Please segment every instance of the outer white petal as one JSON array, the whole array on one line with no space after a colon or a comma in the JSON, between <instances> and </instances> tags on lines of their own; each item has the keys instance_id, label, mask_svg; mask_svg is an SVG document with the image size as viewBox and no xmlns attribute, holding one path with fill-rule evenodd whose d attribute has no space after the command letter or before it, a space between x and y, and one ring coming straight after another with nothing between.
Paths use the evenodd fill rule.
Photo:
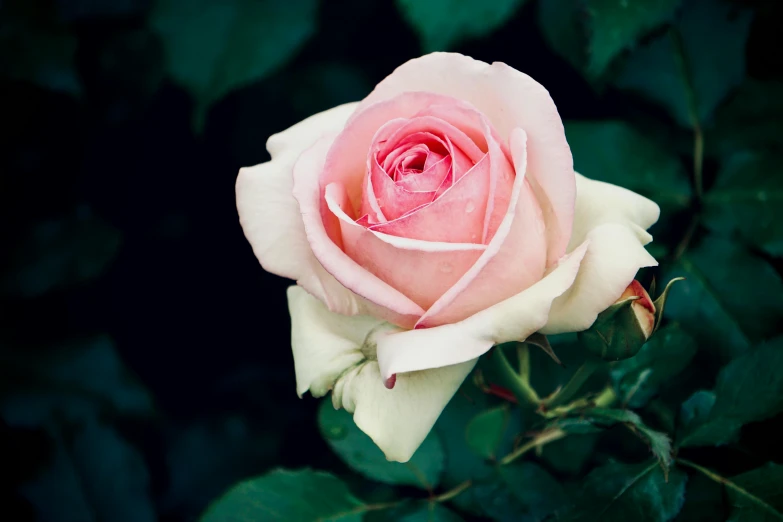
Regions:
<instances>
[{"instance_id":1,"label":"outer white petal","mask_svg":"<svg viewBox=\"0 0 783 522\"><path fill-rule=\"evenodd\" d=\"M589 238L590 245L574 285L553 303L549 319L542 332L548 334L579 331L589 328L599 313L615 302L633 279L640 268L657 265L656 261L643 247L653 239L646 231L659 217L659 207L653 202L635 193L617 186L589 179L577 174L577 195L574 227L569 249Z\"/></svg>"},{"instance_id":2,"label":"outer white petal","mask_svg":"<svg viewBox=\"0 0 783 522\"><path fill-rule=\"evenodd\" d=\"M626 225L609 223L595 228L588 235L589 246L573 286L553 303L547 324L541 331L546 334L581 331L590 327L599 313L607 308L617 300L633 279L640 268L657 265L657 261L646 251L636 232Z\"/></svg>"},{"instance_id":3,"label":"outer white petal","mask_svg":"<svg viewBox=\"0 0 783 522\"><path fill-rule=\"evenodd\" d=\"M398 328L377 319L365 316L345 316L331 312L318 300L299 287L293 286L288 289L289 309L292 321L292 342L297 382L297 391L300 396L308 390L315 396L322 396L333 388L333 404L353 413L357 426L370 436L390 460L405 462L410 459L432 428L443 409L475 365L475 360L434 370L408 373L398 376L394 389L386 389L375 356L376 341Z\"/></svg>"},{"instance_id":4,"label":"outer white petal","mask_svg":"<svg viewBox=\"0 0 783 522\"><path fill-rule=\"evenodd\" d=\"M516 340L523 340L546 324L552 302L572 285L577 275L580 263L588 248L587 241L562 260L551 272L540 281L526 290L484 310L460 322L429 328L406 331L389 335L379 339L377 351L382 377L386 379L395 374L448 366L475 359L487 351L495 344Z\"/></svg>"},{"instance_id":5,"label":"outer white petal","mask_svg":"<svg viewBox=\"0 0 783 522\"><path fill-rule=\"evenodd\" d=\"M266 145L272 157L270 161L240 170L236 185L237 207L242 228L264 270L295 280L315 296L327 303L330 309L347 314L361 313L362 303L357 296L345 288L323 269L314 256L308 243L298 205L293 196L293 166L300 154L325 134L336 132L343 128L347 119L354 111L357 104L353 103L336 107L308 118L288 129L269 138Z\"/></svg>"},{"instance_id":6,"label":"outer white petal","mask_svg":"<svg viewBox=\"0 0 783 522\"><path fill-rule=\"evenodd\" d=\"M659 206L652 201L636 193L621 187L607 183L593 180L576 173L576 187L577 191L573 231L568 247L569 252L583 242L591 231L602 224L613 223L626 225L636 234L642 244L648 244L653 238L645 231L658 220L660 213Z\"/></svg>"}]
</instances>

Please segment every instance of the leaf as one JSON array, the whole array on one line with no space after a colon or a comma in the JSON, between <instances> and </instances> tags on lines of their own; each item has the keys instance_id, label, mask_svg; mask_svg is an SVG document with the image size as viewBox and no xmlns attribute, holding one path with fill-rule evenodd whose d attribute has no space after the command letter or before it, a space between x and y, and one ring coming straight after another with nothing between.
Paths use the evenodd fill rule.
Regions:
<instances>
[{"instance_id":1,"label":"leaf","mask_svg":"<svg viewBox=\"0 0 783 522\"><path fill-rule=\"evenodd\" d=\"M50 291L80 284L100 276L117 254L121 241L120 232L112 226L95 216L87 209L79 209L76 215L59 220L46 221L33 227L13 254L10 266L2 282L3 289L7 294L29 298L37 297Z\"/></svg>"},{"instance_id":2,"label":"leaf","mask_svg":"<svg viewBox=\"0 0 783 522\"><path fill-rule=\"evenodd\" d=\"M0 396L0 406L4 417L10 421L23 424L46 424L54 411L72 420L93 416L97 410L105 414L137 416L149 416L155 411L152 399L147 390L131 376L121 360L111 339L105 336L98 336L90 339L70 342L42 354L34 352L25 353L13 352L0 354L0 371L2 386Z\"/></svg>"},{"instance_id":3,"label":"leaf","mask_svg":"<svg viewBox=\"0 0 783 522\"><path fill-rule=\"evenodd\" d=\"M773 255L783 256L783 184L783 176L779 172L783 157L747 152L733 155L721 168L714 186L706 195L704 205L704 224L714 231L727 235L736 232L749 242Z\"/></svg>"},{"instance_id":4,"label":"leaf","mask_svg":"<svg viewBox=\"0 0 783 522\"><path fill-rule=\"evenodd\" d=\"M53 462L39 477L21 487L22 494L35 505L39 520L110 520L120 522L152 522L158 520L151 494L150 476L144 459L140 452L121 437L114 428L100 423L94 416L65 434L55 429L56 452Z\"/></svg>"},{"instance_id":5,"label":"leaf","mask_svg":"<svg viewBox=\"0 0 783 522\"><path fill-rule=\"evenodd\" d=\"M449 50L457 43L463 40L483 37L491 33L508 21L526 0L496 0L492 2L481 0L431 0L424 2L417 0L396 0L396 4L403 17L419 36L425 52Z\"/></svg>"},{"instance_id":6,"label":"leaf","mask_svg":"<svg viewBox=\"0 0 783 522\"><path fill-rule=\"evenodd\" d=\"M197 132L201 130L209 106L230 92L264 78L287 62L315 32L317 0L258 1L254 0L158 0L149 18L150 25L161 37L164 45L169 75L190 93L196 104L194 119Z\"/></svg>"},{"instance_id":7,"label":"leaf","mask_svg":"<svg viewBox=\"0 0 783 522\"><path fill-rule=\"evenodd\" d=\"M691 474L688 479L685 494L685 503L674 522L713 522L717 520L725 520L727 515L724 505L725 500L722 485L701 474Z\"/></svg>"},{"instance_id":8,"label":"leaf","mask_svg":"<svg viewBox=\"0 0 783 522\"><path fill-rule=\"evenodd\" d=\"M580 412L581 416L589 420L595 424L609 426L619 423L623 423L643 436L647 441L652 452L666 473L672 460L671 453L671 442L668 436L664 433L653 430L644 424L641 418L635 413L628 410L605 408L590 408Z\"/></svg>"},{"instance_id":9,"label":"leaf","mask_svg":"<svg viewBox=\"0 0 783 522\"><path fill-rule=\"evenodd\" d=\"M718 375L715 388L712 392L698 391L683 404L681 415L681 433L678 437L678 447L692 446L721 445L730 442L735 439L742 425L772 417L783 410L783 373L779 372L783 364L783 337L778 337L735 359L723 368Z\"/></svg>"},{"instance_id":10,"label":"leaf","mask_svg":"<svg viewBox=\"0 0 783 522\"><path fill-rule=\"evenodd\" d=\"M474 481L486 479L494 474L494 467L488 461L469 449L467 445L466 435L469 422L477 415L493 406L489 396L479 390L469 378L454 396L441 414L433 430L442 442L445 453L445 463L441 480L441 489L452 489L468 480ZM523 417L518 408L512 408L502 440L496 454L505 455L513 449L515 438L524 431L522 423ZM471 492L472 488L450 500L462 510L472 513L481 513L480 507ZM546 357L549 363L553 363L541 352L541 357Z\"/></svg>"},{"instance_id":11,"label":"leaf","mask_svg":"<svg viewBox=\"0 0 783 522\"><path fill-rule=\"evenodd\" d=\"M75 36L44 8L31 0L8 0L0 4L0 74L5 77L31 83L43 88L79 97L82 92L82 85L74 63L78 42Z\"/></svg>"},{"instance_id":12,"label":"leaf","mask_svg":"<svg viewBox=\"0 0 783 522\"><path fill-rule=\"evenodd\" d=\"M383 453L371 439L357 427L351 414L344 410L335 410L330 400L323 400L320 405L318 415L319 430L332 449L350 467L368 478L389 484L416 486L425 489L432 489L438 485L444 464L444 452L438 437L434 432L430 433L408 463L391 462L387 460Z\"/></svg>"},{"instance_id":13,"label":"leaf","mask_svg":"<svg viewBox=\"0 0 783 522\"><path fill-rule=\"evenodd\" d=\"M674 287L667 302L665 316L681 323L683 328L726 360L748 350L750 346L777 332L780 318L783 314L783 282L772 266L762 259L748 252L735 242L708 235L700 244L686 252L678 262L666 270L667 278L682 276L687 279Z\"/></svg>"},{"instance_id":14,"label":"leaf","mask_svg":"<svg viewBox=\"0 0 783 522\"><path fill-rule=\"evenodd\" d=\"M752 18L752 11L737 8L725 0L691 0L685 3L678 19L674 25L675 31L662 34L633 52L615 80L617 87L633 91L663 106L680 125L692 128L694 116L700 123L709 120L717 106L724 100L731 90L741 83L745 74L745 46Z\"/></svg>"},{"instance_id":15,"label":"leaf","mask_svg":"<svg viewBox=\"0 0 783 522\"><path fill-rule=\"evenodd\" d=\"M621 401L629 407L634 408L639 408L645 405L660 389L670 379L684 370L697 351L696 344L692 338L675 326L669 326L657 332L650 339L634 357L615 363L612 367L610 374L614 387Z\"/></svg>"},{"instance_id":16,"label":"leaf","mask_svg":"<svg viewBox=\"0 0 783 522\"><path fill-rule=\"evenodd\" d=\"M341 522L360 522L366 507L361 501L354 497L342 481L328 473L306 469L293 471L281 469L277 469L262 476L239 483L211 505L201 518L201 522L239 522L274 521L287 522L291 521L312 522L320 521Z\"/></svg>"},{"instance_id":17,"label":"leaf","mask_svg":"<svg viewBox=\"0 0 783 522\"><path fill-rule=\"evenodd\" d=\"M686 207L690 200L690 185L686 174L678 158L660 147L627 124L619 121L570 121L565 124L566 135L574 157L574 165L576 171L590 178L622 186L650 198L668 211ZM610 142L612 146L606 146Z\"/></svg>"},{"instance_id":18,"label":"leaf","mask_svg":"<svg viewBox=\"0 0 783 522\"><path fill-rule=\"evenodd\" d=\"M783 466L773 463L769 463L764 466L748 472L732 477L730 481L734 487L728 485L727 492L731 509L731 515L727 522L762 522L783 521Z\"/></svg>"},{"instance_id":19,"label":"leaf","mask_svg":"<svg viewBox=\"0 0 783 522\"><path fill-rule=\"evenodd\" d=\"M591 472L584 481L576 500L561 520L571 522L581 521L624 522L666 522L675 517L683 505L687 475L678 469L671 469L667 481L657 462L651 462L636 464L626 464L612 461L607 464Z\"/></svg>"},{"instance_id":20,"label":"leaf","mask_svg":"<svg viewBox=\"0 0 783 522\"><path fill-rule=\"evenodd\" d=\"M541 447L541 457L551 468L560 473L574 476L580 474L592 456L601 432L580 434L573 433L567 428L563 428L570 434L566 437L549 443Z\"/></svg>"},{"instance_id":21,"label":"leaf","mask_svg":"<svg viewBox=\"0 0 783 522\"><path fill-rule=\"evenodd\" d=\"M482 508L482 513L496 521L531 522L543 521L564 504L565 496L560 484L543 469L534 463L522 462L497 467L496 472L489 481L477 483L471 488L472 494Z\"/></svg>"},{"instance_id":22,"label":"leaf","mask_svg":"<svg viewBox=\"0 0 783 522\"><path fill-rule=\"evenodd\" d=\"M546 43L559 55L568 61L577 70L584 71L587 63L587 47L588 43L584 28L583 20L588 16L587 10L583 0L538 0L537 21Z\"/></svg>"},{"instance_id":23,"label":"leaf","mask_svg":"<svg viewBox=\"0 0 783 522\"><path fill-rule=\"evenodd\" d=\"M466 438L468 446L479 455L488 459L494 459L497 455L497 450L502 440L503 434L508 422L509 412L509 408L503 405L485 411L477 415L468 423L466 431Z\"/></svg>"},{"instance_id":24,"label":"leaf","mask_svg":"<svg viewBox=\"0 0 783 522\"><path fill-rule=\"evenodd\" d=\"M611 62L624 50L634 45L637 39L671 18L681 0L643 0L639 1L617 0L587 0L589 45L588 52L589 56L588 71L591 77L596 78L600 76Z\"/></svg>"},{"instance_id":25,"label":"leaf","mask_svg":"<svg viewBox=\"0 0 783 522\"><path fill-rule=\"evenodd\" d=\"M721 158L738 152L755 151L779 151L783 149L783 81L761 81L748 78L716 113L714 125L706 130L705 153Z\"/></svg>"}]
</instances>

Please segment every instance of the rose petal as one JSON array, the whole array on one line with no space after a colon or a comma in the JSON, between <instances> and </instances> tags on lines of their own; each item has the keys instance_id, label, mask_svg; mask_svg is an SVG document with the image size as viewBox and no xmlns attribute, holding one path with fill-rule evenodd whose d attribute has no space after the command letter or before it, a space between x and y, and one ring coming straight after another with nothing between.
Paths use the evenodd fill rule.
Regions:
<instances>
[{"instance_id":1,"label":"rose petal","mask_svg":"<svg viewBox=\"0 0 783 522\"><path fill-rule=\"evenodd\" d=\"M480 356L496 344L517 340L523 340L546 324L552 302L572 285L579 269L579 265L588 247L587 241L564 258L548 275L526 290L479 312L460 322L424 329L411 330L392 334L379 339L377 345L377 355L383 380L396 373L398 380L407 372L447 366L472 360Z\"/></svg>"},{"instance_id":2,"label":"rose petal","mask_svg":"<svg viewBox=\"0 0 783 522\"><path fill-rule=\"evenodd\" d=\"M292 324L292 340L298 391L300 396L308 390L318 398L334 388L333 402L353 413L357 426L370 436L390 460L407 462L430 431L441 412L475 365L475 360L435 370L400 375L393 389L389 390L385 388L373 353L367 353L373 344L364 342L384 324L375 318L358 316L348 317L331 313L322 304L298 287L289 287L288 298Z\"/></svg>"},{"instance_id":3,"label":"rose petal","mask_svg":"<svg viewBox=\"0 0 783 522\"><path fill-rule=\"evenodd\" d=\"M339 220L345 252L356 262L425 309L457 281L461 275L476 261L486 246L474 244L432 242L386 235L357 225L344 211L349 205L347 194L343 187L335 183L326 187L326 200L329 208Z\"/></svg>"},{"instance_id":4,"label":"rose petal","mask_svg":"<svg viewBox=\"0 0 783 522\"><path fill-rule=\"evenodd\" d=\"M428 309L416 325L418 329L459 321L479 311L520 292L529 287L543 276L545 269L545 240L540 210L525 179L525 132L518 128L512 135L511 148L514 158L516 174L511 199L501 224L484 253L456 284L446 292Z\"/></svg>"},{"instance_id":5,"label":"rose petal","mask_svg":"<svg viewBox=\"0 0 783 522\"><path fill-rule=\"evenodd\" d=\"M409 325L423 314L423 309L400 292L365 269L352 259L332 240L327 232L327 226L332 227L333 232L341 242L339 220L327 209L327 216L331 218L331 223L322 219L320 210L321 200L319 177L334 136L326 136L302 153L294 165L293 174L293 194L298 202L307 238L313 253L325 270L334 276L342 285L363 297L372 304L371 313L396 324L403 326ZM276 223L269 223L270 228L277 227Z\"/></svg>"},{"instance_id":6,"label":"rose petal","mask_svg":"<svg viewBox=\"0 0 783 522\"><path fill-rule=\"evenodd\" d=\"M562 122L549 93L532 78L502 63L487 64L459 54L451 53L433 53L403 64L377 86L372 93L361 102L357 115L367 108L408 91L425 91L453 97L471 104L488 118L503 140L508 139L513 129L521 126L528 134L528 167L527 176L536 198L540 202L546 224L548 265L554 263L566 250L571 234L575 197L575 186L571 153L565 138Z\"/></svg>"},{"instance_id":7,"label":"rose petal","mask_svg":"<svg viewBox=\"0 0 783 522\"><path fill-rule=\"evenodd\" d=\"M645 249L636 232L624 224L615 224L609 223L597 227L587 234L590 245L573 286L553 303L549 319L542 332L546 334L581 331L590 327L596 319L597 315L615 302L634 278L639 268L658 265L656 261Z\"/></svg>"},{"instance_id":8,"label":"rose petal","mask_svg":"<svg viewBox=\"0 0 783 522\"><path fill-rule=\"evenodd\" d=\"M460 243L481 243L484 221L484 216L489 195L490 175L490 165L489 156L485 155L471 171L449 188L435 201L401 217L384 223L371 226L371 230L397 236L428 241Z\"/></svg>"},{"instance_id":9,"label":"rose petal","mask_svg":"<svg viewBox=\"0 0 783 522\"><path fill-rule=\"evenodd\" d=\"M312 144L326 132L339 131L356 108L356 103L340 106L313 116L280 133L271 136L266 145L272 157L270 161L252 167L240 169L236 184L236 195L239 218L244 233L261 265L266 271L295 280L309 292L328 305L330 310L347 315L359 313L365 309L363 300L343 286L321 266L311 251L300 216L299 207L292 194L293 180L293 166L301 152Z\"/></svg>"},{"instance_id":10,"label":"rose petal","mask_svg":"<svg viewBox=\"0 0 783 522\"><path fill-rule=\"evenodd\" d=\"M611 223L626 224L636 233L644 245L650 242L652 237L645 231L659 220L660 211L659 206L652 201L636 193L615 185L589 179L577 173L576 178L577 195L573 233L569 248L579 244L593 229L602 224Z\"/></svg>"}]
</instances>

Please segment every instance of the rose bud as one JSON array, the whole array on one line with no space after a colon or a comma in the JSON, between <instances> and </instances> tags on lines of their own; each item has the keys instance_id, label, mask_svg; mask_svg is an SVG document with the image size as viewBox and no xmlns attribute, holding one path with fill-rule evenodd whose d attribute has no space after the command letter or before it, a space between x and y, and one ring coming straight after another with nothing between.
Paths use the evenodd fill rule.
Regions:
<instances>
[{"instance_id":1,"label":"rose bud","mask_svg":"<svg viewBox=\"0 0 783 522\"><path fill-rule=\"evenodd\" d=\"M637 280L633 280L615 303L604 311L600 313L592 327L580 334L581 341L590 352L606 360L620 360L635 356L652 334L656 326L656 307L647 292Z\"/></svg>"}]
</instances>

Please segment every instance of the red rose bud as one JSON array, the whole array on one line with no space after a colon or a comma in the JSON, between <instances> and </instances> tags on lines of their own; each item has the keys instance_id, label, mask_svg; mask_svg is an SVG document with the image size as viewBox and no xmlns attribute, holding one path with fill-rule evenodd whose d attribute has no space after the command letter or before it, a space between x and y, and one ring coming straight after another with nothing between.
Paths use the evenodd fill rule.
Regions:
<instances>
[{"instance_id":1,"label":"red rose bud","mask_svg":"<svg viewBox=\"0 0 783 522\"><path fill-rule=\"evenodd\" d=\"M600 313L591 328L579 334L581 341L590 352L606 360L620 360L634 356L652 334L656 326L656 307L647 292L638 281L634 280L612 306Z\"/></svg>"}]
</instances>

